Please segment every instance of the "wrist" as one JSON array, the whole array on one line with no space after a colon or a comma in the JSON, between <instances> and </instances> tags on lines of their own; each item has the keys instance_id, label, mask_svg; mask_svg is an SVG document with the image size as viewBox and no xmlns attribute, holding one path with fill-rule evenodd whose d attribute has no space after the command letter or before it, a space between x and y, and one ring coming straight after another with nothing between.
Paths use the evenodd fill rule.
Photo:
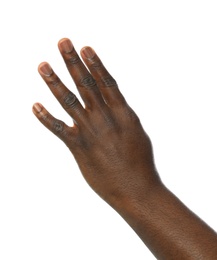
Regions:
<instances>
[{"instance_id":1,"label":"wrist","mask_svg":"<svg viewBox=\"0 0 217 260\"><path fill-rule=\"evenodd\" d=\"M139 186L134 189L133 189L124 196L119 199L116 199L112 206L128 223L127 219L130 218L138 218L138 215L141 215L141 212L146 213L150 210L152 206L157 206L158 201L157 200L161 193L162 194L164 190L167 190L157 174L155 174L155 177L148 181L145 181L145 184L141 182L141 186Z\"/></svg>"}]
</instances>

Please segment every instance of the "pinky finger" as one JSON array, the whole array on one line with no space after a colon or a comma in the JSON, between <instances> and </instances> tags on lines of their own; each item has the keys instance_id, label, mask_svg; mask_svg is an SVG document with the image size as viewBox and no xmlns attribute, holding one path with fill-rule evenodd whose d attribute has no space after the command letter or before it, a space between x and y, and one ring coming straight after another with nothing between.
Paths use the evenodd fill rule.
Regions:
<instances>
[{"instance_id":1,"label":"pinky finger","mask_svg":"<svg viewBox=\"0 0 217 260\"><path fill-rule=\"evenodd\" d=\"M42 124L54 134L58 137L63 141L65 142L70 139L70 135L74 135L73 134L72 128L68 126L63 122L62 121L57 119L50 114L40 103L35 103L32 109L34 114Z\"/></svg>"}]
</instances>

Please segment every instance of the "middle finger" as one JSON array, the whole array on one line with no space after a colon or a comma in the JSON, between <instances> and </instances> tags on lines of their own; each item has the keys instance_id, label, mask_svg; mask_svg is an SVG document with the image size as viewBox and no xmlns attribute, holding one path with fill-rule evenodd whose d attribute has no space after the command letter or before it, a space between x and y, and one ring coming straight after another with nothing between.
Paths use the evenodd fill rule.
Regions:
<instances>
[{"instance_id":1,"label":"middle finger","mask_svg":"<svg viewBox=\"0 0 217 260\"><path fill-rule=\"evenodd\" d=\"M65 38L61 40L60 40L58 44L59 49L65 62L70 74L72 77L84 102L87 108L91 108L98 105L99 106L105 106L105 104L100 91L97 86L96 82L82 61L74 48L74 47L69 39Z\"/></svg>"}]
</instances>

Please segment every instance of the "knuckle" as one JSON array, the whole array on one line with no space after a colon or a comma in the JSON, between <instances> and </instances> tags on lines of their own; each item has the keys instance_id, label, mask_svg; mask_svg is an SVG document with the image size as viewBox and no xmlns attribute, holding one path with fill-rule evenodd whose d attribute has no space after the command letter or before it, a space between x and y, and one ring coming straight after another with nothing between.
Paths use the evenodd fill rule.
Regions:
<instances>
[{"instance_id":1,"label":"knuckle","mask_svg":"<svg viewBox=\"0 0 217 260\"><path fill-rule=\"evenodd\" d=\"M57 88L61 83L61 81L57 75L53 75L50 79L49 81L49 85L55 88Z\"/></svg>"},{"instance_id":2,"label":"knuckle","mask_svg":"<svg viewBox=\"0 0 217 260\"><path fill-rule=\"evenodd\" d=\"M49 123L50 119L50 114L43 108L37 115L37 116L42 123L45 124Z\"/></svg>"},{"instance_id":3,"label":"knuckle","mask_svg":"<svg viewBox=\"0 0 217 260\"><path fill-rule=\"evenodd\" d=\"M75 148L81 149L86 152L87 151L91 148L92 142L91 140L87 140L86 138L79 136L77 136L74 140L75 144Z\"/></svg>"},{"instance_id":4,"label":"knuckle","mask_svg":"<svg viewBox=\"0 0 217 260\"><path fill-rule=\"evenodd\" d=\"M91 88L95 86L96 86L96 82L93 78L92 76L87 76L83 78L80 80L80 85L83 87L87 88Z\"/></svg>"},{"instance_id":5,"label":"knuckle","mask_svg":"<svg viewBox=\"0 0 217 260\"><path fill-rule=\"evenodd\" d=\"M91 69L96 70L100 70L102 67L103 66L101 61L96 61L94 62L90 65L90 67Z\"/></svg>"},{"instance_id":6,"label":"knuckle","mask_svg":"<svg viewBox=\"0 0 217 260\"><path fill-rule=\"evenodd\" d=\"M63 99L63 103L65 108L72 108L77 104L78 100L76 96L71 92L70 92L68 93L67 93L65 97Z\"/></svg>"},{"instance_id":7,"label":"knuckle","mask_svg":"<svg viewBox=\"0 0 217 260\"><path fill-rule=\"evenodd\" d=\"M59 134L62 132L63 132L64 127L64 123L63 122L59 120L55 120L53 124L52 129L54 132L54 133Z\"/></svg>"},{"instance_id":8,"label":"knuckle","mask_svg":"<svg viewBox=\"0 0 217 260\"><path fill-rule=\"evenodd\" d=\"M52 80L51 85L56 88L61 84L59 83L61 83L59 79L57 79L53 81Z\"/></svg>"},{"instance_id":9,"label":"knuckle","mask_svg":"<svg viewBox=\"0 0 217 260\"><path fill-rule=\"evenodd\" d=\"M106 77L102 77L101 80L103 86L108 87L116 87L117 85L117 84L114 78L110 76Z\"/></svg>"},{"instance_id":10,"label":"knuckle","mask_svg":"<svg viewBox=\"0 0 217 260\"><path fill-rule=\"evenodd\" d=\"M116 126L116 121L113 117L109 116L107 116L106 118L105 116L105 121L108 128L108 129L111 128L115 128Z\"/></svg>"},{"instance_id":11,"label":"knuckle","mask_svg":"<svg viewBox=\"0 0 217 260\"><path fill-rule=\"evenodd\" d=\"M71 133L72 132L67 129L64 129L61 133L61 138L66 144L68 147L67 143L71 144L71 143L73 139L72 137L73 137Z\"/></svg>"},{"instance_id":12,"label":"knuckle","mask_svg":"<svg viewBox=\"0 0 217 260\"><path fill-rule=\"evenodd\" d=\"M127 114L127 115L129 119L129 120L135 124L140 123L140 119L139 118L136 114L132 109L133 108L128 107L127 112L126 110Z\"/></svg>"},{"instance_id":13,"label":"knuckle","mask_svg":"<svg viewBox=\"0 0 217 260\"><path fill-rule=\"evenodd\" d=\"M72 56L66 60L67 67L68 65L69 67L79 63L80 62L81 62L80 58L79 58L78 54L76 54Z\"/></svg>"},{"instance_id":14,"label":"knuckle","mask_svg":"<svg viewBox=\"0 0 217 260\"><path fill-rule=\"evenodd\" d=\"M48 113L43 113L40 118L41 118L42 121L47 122L49 120L49 116Z\"/></svg>"}]
</instances>

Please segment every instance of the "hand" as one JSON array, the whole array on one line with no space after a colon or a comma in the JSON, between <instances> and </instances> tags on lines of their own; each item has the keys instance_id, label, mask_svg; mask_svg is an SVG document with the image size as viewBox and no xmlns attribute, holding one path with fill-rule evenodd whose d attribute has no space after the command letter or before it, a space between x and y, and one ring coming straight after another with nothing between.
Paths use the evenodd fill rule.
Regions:
<instances>
[{"instance_id":1,"label":"hand","mask_svg":"<svg viewBox=\"0 0 217 260\"><path fill-rule=\"evenodd\" d=\"M120 92L116 82L108 72L92 48L88 47L84 47L81 51L82 58L86 65L82 62L69 39L62 39L58 44L59 49L65 62L69 72L72 77L85 104L85 109L81 104L78 99L61 81L52 69L48 63L44 62L39 65L39 72L42 77L54 95L68 114L72 117L74 124L72 127L68 126L63 122L53 117L41 104L37 103L33 106L33 112L42 124L62 140L68 147L74 156L84 177L91 187L105 200L115 208L121 202L138 199L142 196L154 185L160 182L154 166L151 143L147 135L144 131L137 116L129 106Z\"/></svg>"},{"instance_id":2,"label":"hand","mask_svg":"<svg viewBox=\"0 0 217 260\"><path fill-rule=\"evenodd\" d=\"M53 117L41 104L37 103L33 106L33 112L41 122L45 126L62 140L68 147L74 156L85 178L91 187L121 215L134 230L158 259L216 259L217 251L217 237L215 232L193 213L162 184L154 166L151 143L147 135L144 131L137 116L129 106L120 92L115 81L109 74L96 54L90 47L86 47L81 50L81 55L87 67L83 64L71 43L69 39L62 39L58 45L62 56L84 102L85 108L81 105L78 99L61 81L51 68L49 64L45 62L39 65L39 72L51 91L66 111L73 118L74 124L71 128L63 122Z\"/></svg>"}]
</instances>

